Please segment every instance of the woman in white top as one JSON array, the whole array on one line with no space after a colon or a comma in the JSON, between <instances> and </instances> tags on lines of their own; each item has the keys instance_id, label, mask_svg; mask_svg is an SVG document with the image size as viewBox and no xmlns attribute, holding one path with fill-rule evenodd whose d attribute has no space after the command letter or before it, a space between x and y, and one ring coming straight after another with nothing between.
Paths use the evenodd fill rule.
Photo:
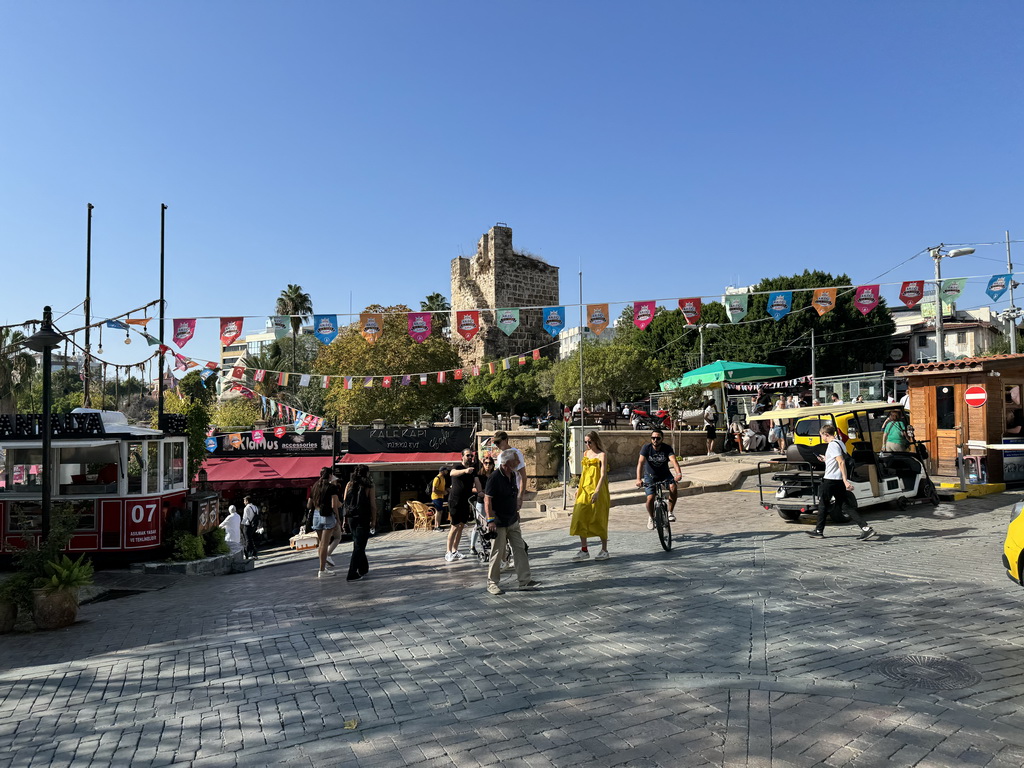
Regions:
<instances>
[{"instance_id":1,"label":"woman in white top","mask_svg":"<svg viewBox=\"0 0 1024 768\"><path fill-rule=\"evenodd\" d=\"M236 554L242 550L241 529L241 518L234 505L230 505L228 509L228 513L224 520L220 523L220 527L226 531L225 541L228 545L231 554Z\"/></svg>"},{"instance_id":2,"label":"woman in white top","mask_svg":"<svg viewBox=\"0 0 1024 768\"><path fill-rule=\"evenodd\" d=\"M825 469L819 490L819 504L815 529L807 534L815 538L824 538L825 521L833 499L840 508L846 503L846 511L861 530L860 540L868 540L877 537L877 533L864 522L857 511L852 493L854 487L848 475L846 460L848 455L842 440L838 439L835 426L828 424L821 427L819 435L823 443L827 446L825 456L817 458L825 463Z\"/></svg>"}]
</instances>

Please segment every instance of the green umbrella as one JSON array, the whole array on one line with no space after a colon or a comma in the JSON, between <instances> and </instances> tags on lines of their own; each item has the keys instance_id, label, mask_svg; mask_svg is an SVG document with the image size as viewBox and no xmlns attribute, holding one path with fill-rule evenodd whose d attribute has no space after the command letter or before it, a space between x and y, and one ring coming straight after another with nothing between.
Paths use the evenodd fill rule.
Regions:
<instances>
[{"instance_id":1,"label":"green umbrella","mask_svg":"<svg viewBox=\"0 0 1024 768\"><path fill-rule=\"evenodd\" d=\"M786 375L786 370L784 366L750 363L723 361L717 361L686 373L680 378L661 382L660 391L668 391L697 384L704 385L725 382L742 382L757 381L782 377Z\"/></svg>"}]
</instances>

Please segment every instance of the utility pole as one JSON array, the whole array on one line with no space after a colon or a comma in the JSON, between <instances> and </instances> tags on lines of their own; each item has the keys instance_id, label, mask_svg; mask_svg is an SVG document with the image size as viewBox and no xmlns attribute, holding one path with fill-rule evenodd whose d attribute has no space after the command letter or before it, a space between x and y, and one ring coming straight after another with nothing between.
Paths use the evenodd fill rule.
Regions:
<instances>
[{"instance_id":1,"label":"utility pole","mask_svg":"<svg viewBox=\"0 0 1024 768\"><path fill-rule=\"evenodd\" d=\"M810 331L811 335L810 351L811 349L811 366L810 366L812 382L812 387L816 379L815 333L813 326Z\"/></svg>"},{"instance_id":2,"label":"utility pole","mask_svg":"<svg viewBox=\"0 0 1024 768\"><path fill-rule=\"evenodd\" d=\"M86 278L84 312L85 320L83 390L83 407L91 408L90 382L91 378L90 367L91 348L90 341L91 307L91 227L93 204L87 203L87 249Z\"/></svg>"},{"instance_id":3,"label":"utility pole","mask_svg":"<svg viewBox=\"0 0 1024 768\"><path fill-rule=\"evenodd\" d=\"M934 261L935 281L934 297L935 309L935 332L936 354L936 362L944 362L944 343L942 321L941 288L941 246L929 249L930 254Z\"/></svg>"},{"instance_id":4,"label":"utility pole","mask_svg":"<svg viewBox=\"0 0 1024 768\"><path fill-rule=\"evenodd\" d=\"M167 205L161 203L160 244L160 286L159 341L162 349L165 342L165 283L164 279L165 271L165 216ZM163 429L164 399L163 383L164 373L164 361L165 355L161 352L158 359L158 429Z\"/></svg>"},{"instance_id":5,"label":"utility pole","mask_svg":"<svg viewBox=\"0 0 1024 768\"><path fill-rule=\"evenodd\" d=\"M1007 319L1009 324L1010 348L1011 354L1017 354L1017 322L1020 312L1015 306L1014 295L1014 285L1015 285L1011 255L1010 239L1009 232L1005 231L1007 262L1007 270L1010 275L1009 280L1009 289L1010 305L1008 310L1004 315Z\"/></svg>"}]
</instances>

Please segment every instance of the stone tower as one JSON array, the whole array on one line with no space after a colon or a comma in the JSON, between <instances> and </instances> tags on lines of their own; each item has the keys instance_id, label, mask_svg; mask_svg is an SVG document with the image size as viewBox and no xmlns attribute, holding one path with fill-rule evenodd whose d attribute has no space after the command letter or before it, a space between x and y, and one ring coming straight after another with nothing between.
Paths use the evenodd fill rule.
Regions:
<instances>
[{"instance_id":1,"label":"stone tower","mask_svg":"<svg viewBox=\"0 0 1024 768\"><path fill-rule=\"evenodd\" d=\"M451 317L452 337L466 366L517 356L555 341L542 327L541 307L559 305L559 269L534 257L514 252L512 244L512 229L500 222L480 238L475 255L471 258L459 257L451 261ZM456 334L456 310L480 309L481 330L468 342ZM537 307L521 310L520 327L509 336L495 324L495 309ZM543 356L557 358L559 348L557 344L543 349Z\"/></svg>"}]
</instances>

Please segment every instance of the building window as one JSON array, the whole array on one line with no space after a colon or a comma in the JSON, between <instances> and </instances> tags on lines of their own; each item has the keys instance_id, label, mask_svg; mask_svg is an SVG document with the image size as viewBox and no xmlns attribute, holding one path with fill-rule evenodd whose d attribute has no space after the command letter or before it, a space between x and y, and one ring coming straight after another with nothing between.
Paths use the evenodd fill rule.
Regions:
<instances>
[{"instance_id":1,"label":"building window","mask_svg":"<svg viewBox=\"0 0 1024 768\"><path fill-rule=\"evenodd\" d=\"M928 345L928 337L923 335L917 336L917 346L922 349Z\"/></svg>"},{"instance_id":2,"label":"building window","mask_svg":"<svg viewBox=\"0 0 1024 768\"><path fill-rule=\"evenodd\" d=\"M956 343L961 345L967 343L967 336L966 332L957 332L956 337Z\"/></svg>"}]
</instances>

